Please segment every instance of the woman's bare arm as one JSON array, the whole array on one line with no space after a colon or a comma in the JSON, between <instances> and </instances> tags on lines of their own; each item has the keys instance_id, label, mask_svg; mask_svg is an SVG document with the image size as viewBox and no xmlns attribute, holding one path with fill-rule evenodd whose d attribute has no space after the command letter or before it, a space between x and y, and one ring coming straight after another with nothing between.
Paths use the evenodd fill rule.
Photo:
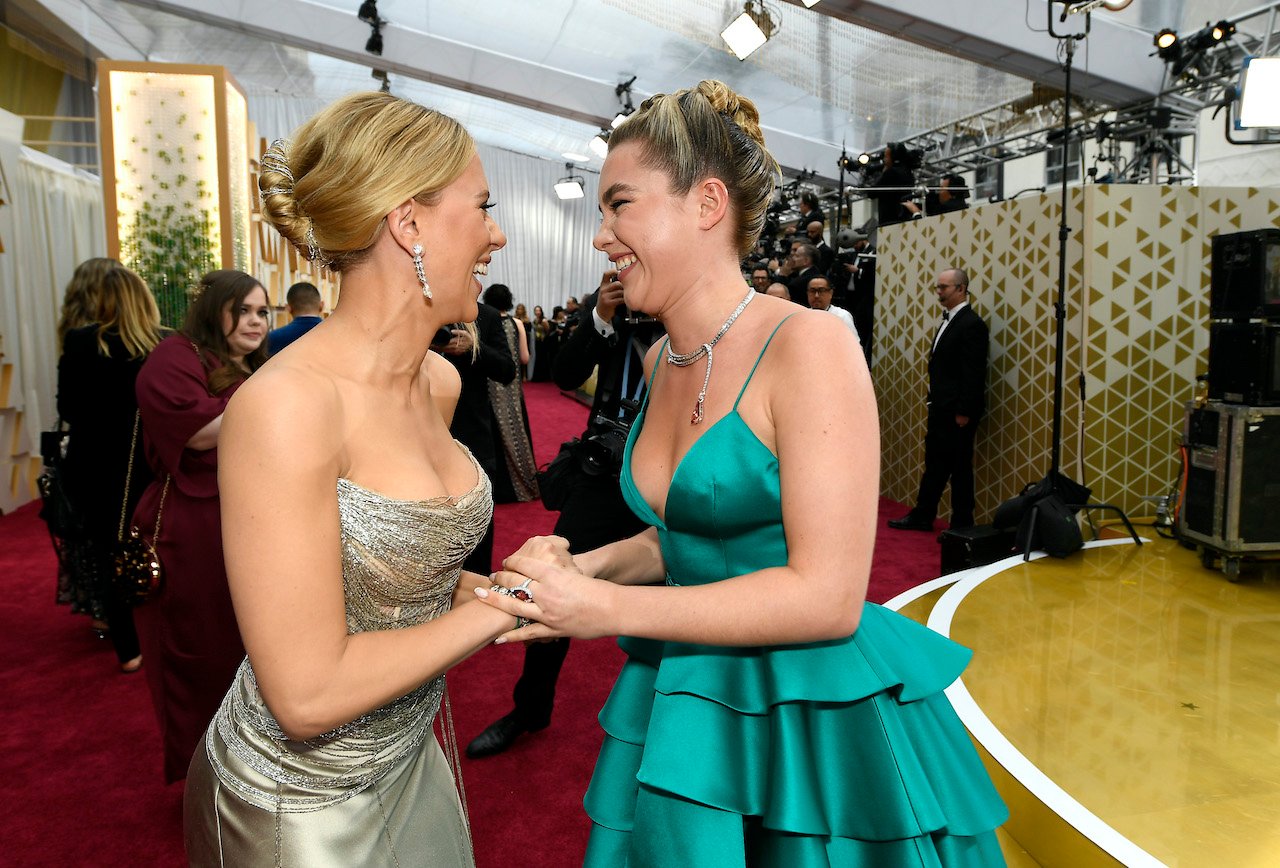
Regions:
<instances>
[{"instance_id":1,"label":"woman's bare arm","mask_svg":"<svg viewBox=\"0 0 1280 868\"><path fill-rule=\"evenodd\" d=\"M223 419L223 414L219 414L191 436L186 444L187 448L198 451L210 450L218 446L219 436Z\"/></svg>"},{"instance_id":2,"label":"woman's bare arm","mask_svg":"<svg viewBox=\"0 0 1280 868\"><path fill-rule=\"evenodd\" d=\"M485 606L465 605L429 622L409 628L347 635L343 589L341 543L336 488L343 450L342 404L333 385L321 377L287 367L264 370L242 386L228 407L221 440L219 477L227 574L241 634L265 701L286 733L297 740L316 736L405 694L484 647L513 624L511 617Z\"/></svg>"},{"instance_id":3,"label":"woman's bare arm","mask_svg":"<svg viewBox=\"0 0 1280 868\"><path fill-rule=\"evenodd\" d=\"M868 372L857 342L835 318L800 314L780 330L769 351L769 405L774 423L781 478L783 520L788 548L786 565L695 587L636 587L589 580L548 565L513 557L507 566L538 581L535 605L527 605L496 594L485 598L491 605L544 622L510 634L514 640L556 635L589 636L626 635L718 645L769 645L819 641L849 635L857 627L868 581L877 507L879 454L878 418ZM505 584L520 577L505 572L498 577Z\"/></svg>"}]
</instances>

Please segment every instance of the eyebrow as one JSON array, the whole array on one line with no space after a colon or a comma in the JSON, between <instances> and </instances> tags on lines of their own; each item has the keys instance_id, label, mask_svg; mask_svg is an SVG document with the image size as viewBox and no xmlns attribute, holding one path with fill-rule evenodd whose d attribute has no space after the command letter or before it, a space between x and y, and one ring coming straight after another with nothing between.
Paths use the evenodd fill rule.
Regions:
<instances>
[{"instance_id":1,"label":"eyebrow","mask_svg":"<svg viewBox=\"0 0 1280 868\"><path fill-rule=\"evenodd\" d=\"M634 192L636 188L623 182L616 182L606 189L600 196L600 202L604 203L612 199L614 195L620 192Z\"/></svg>"}]
</instances>

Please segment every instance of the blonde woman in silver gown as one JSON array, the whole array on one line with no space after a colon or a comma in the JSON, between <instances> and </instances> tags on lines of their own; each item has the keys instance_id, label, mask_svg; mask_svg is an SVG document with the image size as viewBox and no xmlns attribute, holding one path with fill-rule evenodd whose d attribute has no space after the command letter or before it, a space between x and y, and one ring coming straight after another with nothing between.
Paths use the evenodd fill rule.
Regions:
<instances>
[{"instance_id":1,"label":"blonde woman in silver gown","mask_svg":"<svg viewBox=\"0 0 1280 868\"><path fill-rule=\"evenodd\" d=\"M506 238L492 218L486 178L469 135L451 118L389 95L370 93L340 99L297 131L291 144L277 142L263 158L260 180L264 216L305 255L342 273L342 301L327 321L245 383L226 411L219 444L224 544L229 582L247 657L191 764L185 798L185 837L191 865L391 865L470 866L473 862L466 818L450 767L430 728L444 693L444 672L513 627L513 617L468 599L487 578L459 571L462 561L484 532L492 509L489 482L472 456L448 434L460 382L453 366L427 350L439 326L475 320L480 276Z\"/></svg>"}]
</instances>

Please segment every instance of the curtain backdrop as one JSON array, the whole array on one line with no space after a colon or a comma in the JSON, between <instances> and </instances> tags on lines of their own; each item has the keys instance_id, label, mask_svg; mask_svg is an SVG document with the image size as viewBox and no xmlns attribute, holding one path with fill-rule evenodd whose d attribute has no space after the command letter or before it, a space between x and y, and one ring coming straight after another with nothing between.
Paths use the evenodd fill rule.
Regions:
<instances>
[{"instance_id":1,"label":"curtain backdrop","mask_svg":"<svg viewBox=\"0 0 1280 868\"><path fill-rule=\"evenodd\" d=\"M0 209L0 238L5 252L0 256L0 331L5 362L14 365L14 377L9 397L11 406L23 412L17 452L38 449L39 431L51 428L56 420L55 398L58 351L56 333L63 292L77 264L86 259L105 255L106 247L101 179L20 145L21 121L6 113L0 124L0 163L8 189L9 206ZM12 462L6 446L5 462Z\"/></svg>"},{"instance_id":2,"label":"curtain backdrop","mask_svg":"<svg viewBox=\"0 0 1280 868\"><path fill-rule=\"evenodd\" d=\"M596 289L608 263L606 257L590 246L599 222L597 204L598 174L590 171L575 171L583 179L584 199L559 200L552 189L556 181L568 174L563 164L481 144L477 145L497 207L491 213L508 237L507 247L495 255L485 286L500 282L510 287L516 303L524 303L532 314L532 306L541 304L549 317L554 306L563 304L568 295L579 298ZM285 137L325 106L323 101L250 91L249 113L261 136L267 140Z\"/></svg>"}]
</instances>

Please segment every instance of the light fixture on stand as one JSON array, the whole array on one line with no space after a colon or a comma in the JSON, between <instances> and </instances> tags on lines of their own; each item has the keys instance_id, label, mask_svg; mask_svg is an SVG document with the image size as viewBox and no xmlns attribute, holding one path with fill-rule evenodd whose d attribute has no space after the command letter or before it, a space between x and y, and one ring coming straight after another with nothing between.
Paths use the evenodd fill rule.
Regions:
<instances>
[{"instance_id":1,"label":"light fixture on stand","mask_svg":"<svg viewBox=\"0 0 1280 868\"><path fill-rule=\"evenodd\" d=\"M561 179L553 186L557 197L562 200L579 199L584 197L584 179L572 173L574 168L573 163L566 163L565 167L569 175Z\"/></svg>"},{"instance_id":2,"label":"light fixture on stand","mask_svg":"<svg viewBox=\"0 0 1280 868\"><path fill-rule=\"evenodd\" d=\"M1233 137L1232 132L1250 129L1280 131L1280 56L1252 56L1244 58L1239 84L1228 85L1214 116L1225 108L1225 139L1233 145L1275 145L1278 140L1264 132L1261 138L1241 139ZM1238 106L1233 122L1233 108Z\"/></svg>"},{"instance_id":3,"label":"light fixture on stand","mask_svg":"<svg viewBox=\"0 0 1280 868\"><path fill-rule=\"evenodd\" d=\"M631 87L636 80L637 76L632 76L629 80L619 83L615 89L615 94L622 105L610 124L610 129L616 129L624 123L635 111L632 100Z\"/></svg>"},{"instance_id":4,"label":"light fixture on stand","mask_svg":"<svg viewBox=\"0 0 1280 868\"><path fill-rule=\"evenodd\" d=\"M381 82L379 91L383 93L391 93L390 89L389 76L386 70L376 68L372 70L372 78Z\"/></svg>"},{"instance_id":5,"label":"light fixture on stand","mask_svg":"<svg viewBox=\"0 0 1280 868\"><path fill-rule=\"evenodd\" d=\"M1085 486L1067 477L1061 470L1066 304L1067 262L1068 243L1072 231L1067 221L1068 199L1068 174L1065 170L1076 130L1071 121L1073 57L1078 43L1086 38L1090 31L1092 9L1103 7L1112 12L1128 3L1076 2L1072 0L1051 0L1047 3L1048 35L1062 42L1064 81L1061 142L1064 169L1061 174L1061 195L1057 286L1054 313L1056 322L1053 409L1050 468L1043 480L1035 485L1042 495L1057 495L1070 510L1072 517L1081 510L1101 509L1116 512L1137 545L1143 544L1123 510L1113 505L1089 502L1090 490ZM1060 33L1055 30L1054 4L1063 6L1058 23L1065 22L1070 15L1083 14L1083 33ZM1031 556L1031 537L1019 541L1026 560ZM1038 507L1033 503L1027 505L1032 511L1032 525Z\"/></svg>"},{"instance_id":6,"label":"light fixture on stand","mask_svg":"<svg viewBox=\"0 0 1280 868\"><path fill-rule=\"evenodd\" d=\"M379 17L376 0L364 0L359 8L357 16L360 21L371 26L372 31L366 43L365 50L369 53L381 56L383 49L383 41L381 33L381 26L389 22ZM390 92L384 78L384 92Z\"/></svg>"},{"instance_id":7,"label":"light fixture on stand","mask_svg":"<svg viewBox=\"0 0 1280 868\"><path fill-rule=\"evenodd\" d=\"M762 0L746 0L742 12L726 26L721 35L731 51L739 60L743 60L760 47L777 32L780 24L775 14L770 12Z\"/></svg>"},{"instance_id":8,"label":"light fixture on stand","mask_svg":"<svg viewBox=\"0 0 1280 868\"><path fill-rule=\"evenodd\" d=\"M607 128L602 128L588 143L588 148L596 155L602 159L607 156L608 150L608 141L611 131Z\"/></svg>"},{"instance_id":9,"label":"light fixture on stand","mask_svg":"<svg viewBox=\"0 0 1280 868\"><path fill-rule=\"evenodd\" d=\"M1240 105L1238 123L1239 128L1280 128L1280 57L1249 57L1244 60L1239 91Z\"/></svg>"}]
</instances>

